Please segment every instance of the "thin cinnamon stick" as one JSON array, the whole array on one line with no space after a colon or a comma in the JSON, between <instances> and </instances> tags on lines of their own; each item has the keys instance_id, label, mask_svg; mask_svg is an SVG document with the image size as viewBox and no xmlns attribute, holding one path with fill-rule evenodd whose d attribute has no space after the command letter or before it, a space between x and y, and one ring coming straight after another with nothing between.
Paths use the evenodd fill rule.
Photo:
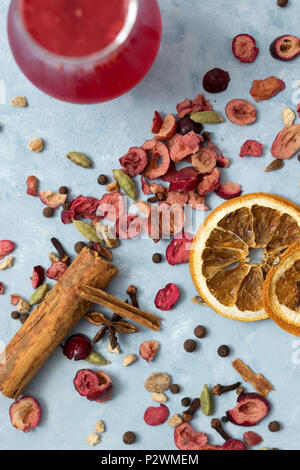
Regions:
<instances>
[{"instance_id":1,"label":"thin cinnamon stick","mask_svg":"<svg viewBox=\"0 0 300 470\"><path fill-rule=\"evenodd\" d=\"M258 393L267 398L268 393L275 389L272 385L262 374L256 374L239 358L232 362L233 368L239 373L245 382L250 382Z\"/></svg>"},{"instance_id":2,"label":"thin cinnamon stick","mask_svg":"<svg viewBox=\"0 0 300 470\"><path fill-rule=\"evenodd\" d=\"M9 398L17 398L32 379L46 360L77 323L90 310L92 303L80 297L77 291L78 286L86 284L104 289L119 272L114 266L103 259L94 251L84 248L72 264L43 301L30 315L28 319L2 352L0 360L0 391Z\"/></svg>"},{"instance_id":3,"label":"thin cinnamon stick","mask_svg":"<svg viewBox=\"0 0 300 470\"><path fill-rule=\"evenodd\" d=\"M133 321L155 331L159 331L162 318L155 315L149 313L120 300L104 291L100 289L85 285L81 285L78 289L79 295L84 299L102 306L105 307L123 317Z\"/></svg>"}]
</instances>

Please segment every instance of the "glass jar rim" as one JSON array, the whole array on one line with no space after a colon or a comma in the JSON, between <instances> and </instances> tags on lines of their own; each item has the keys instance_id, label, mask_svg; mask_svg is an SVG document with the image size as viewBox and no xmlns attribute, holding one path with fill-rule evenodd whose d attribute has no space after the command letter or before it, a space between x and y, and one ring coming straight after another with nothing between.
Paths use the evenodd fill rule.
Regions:
<instances>
[{"instance_id":1,"label":"glass jar rim","mask_svg":"<svg viewBox=\"0 0 300 470\"><path fill-rule=\"evenodd\" d=\"M121 30L112 42L102 49L93 53L83 56L75 56L73 57L56 54L38 43L27 30L22 19L21 4L22 0L18 0L18 5L19 13L17 18L18 24L23 33L38 53L42 54L44 59L46 55L50 61L81 65L95 61L101 61L105 59L113 53L115 53L126 40L134 27L136 21L138 10L138 4L139 0L128 0L128 10L125 22Z\"/></svg>"}]
</instances>

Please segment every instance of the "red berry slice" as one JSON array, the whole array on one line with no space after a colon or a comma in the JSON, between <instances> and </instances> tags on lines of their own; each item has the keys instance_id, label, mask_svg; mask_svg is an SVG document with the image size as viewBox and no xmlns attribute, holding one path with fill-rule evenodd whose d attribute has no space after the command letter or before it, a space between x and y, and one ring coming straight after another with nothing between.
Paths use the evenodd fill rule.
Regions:
<instances>
[{"instance_id":1,"label":"red berry slice","mask_svg":"<svg viewBox=\"0 0 300 470\"><path fill-rule=\"evenodd\" d=\"M234 55L240 62L245 63L250 63L254 62L258 54L259 50L256 45L255 39L251 36L247 34L238 34L233 40L232 46L232 50Z\"/></svg>"},{"instance_id":2,"label":"red berry slice","mask_svg":"<svg viewBox=\"0 0 300 470\"><path fill-rule=\"evenodd\" d=\"M270 52L273 57L278 60L285 61L290 61L295 59L299 55L300 51L300 40L298 37L290 35L284 35L279 37L278 37L271 43L270 48Z\"/></svg>"},{"instance_id":3,"label":"red berry slice","mask_svg":"<svg viewBox=\"0 0 300 470\"><path fill-rule=\"evenodd\" d=\"M218 168L214 168L213 172L211 174L207 175L203 175L200 180L200 182L198 186L198 193L201 197L202 196L206 195L207 193L215 191L219 186L220 176L220 171Z\"/></svg>"},{"instance_id":4,"label":"red berry slice","mask_svg":"<svg viewBox=\"0 0 300 470\"><path fill-rule=\"evenodd\" d=\"M120 163L123 168L129 176L133 177L137 175L142 173L145 169L148 163L148 158L146 152L142 149L138 147L133 147L129 149L127 154L120 158Z\"/></svg>"},{"instance_id":5,"label":"red berry slice","mask_svg":"<svg viewBox=\"0 0 300 470\"><path fill-rule=\"evenodd\" d=\"M219 185L217 189L215 191L217 195L223 199L228 200L232 199L241 195L242 193L241 186L238 184L233 183L230 181L227 182Z\"/></svg>"},{"instance_id":6,"label":"red berry slice","mask_svg":"<svg viewBox=\"0 0 300 470\"><path fill-rule=\"evenodd\" d=\"M177 130L177 122L175 118L172 114L168 114L165 118L159 132L155 137L156 140L167 140L172 138L173 137Z\"/></svg>"},{"instance_id":7,"label":"red berry slice","mask_svg":"<svg viewBox=\"0 0 300 470\"><path fill-rule=\"evenodd\" d=\"M201 432L197 433L194 430L190 425L186 423L182 423L182 424L176 427L174 433L174 438L175 444L179 450L205 450L208 444L208 439L207 435Z\"/></svg>"},{"instance_id":8,"label":"red berry slice","mask_svg":"<svg viewBox=\"0 0 300 470\"><path fill-rule=\"evenodd\" d=\"M28 396L24 396L15 401L10 407L9 412L11 421L13 426L22 431L27 433L38 425L40 421L41 415L41 409L40 405L37 400L32 397Z\"/></svg>"},{"instance_id":9,"label":"red berry slice","mask_svg":"<svg viewBox=\"0 0 300 470\"><path fill-rule=\"evenodd\" d=\"M243 439L247 446L251 447L260 444L263 440L263 438L258 434L254 432L250 431L243 433Z\"/></svg>"},{"instance_id":10,"label":"red berry slice","mask_svg":"<svg viewBox=\"0 0 300 470\"><path fill-rule=\"evenodd\" d=\"M173 266L186 263L189 261L189 257L193 236L187 232L183 232L175 237L172 241L167 248L166 253L166 258L168 263Z\"/></svg>"},{"instance_id":11,"label":"red berry slice","mask_svg":"<svg viewBox=\"0 0 300 470\"><path fill-rule=\"evenodd\" d=\"M148 407L144 415L144 420L148 425L153 426L161 425L162 424L168 419L170 412L167 406L162 404L158 407Z\"/></svg>"},{"instance_id":12,"label":"red berry slice","mask_svg":"<svg viewBox=\"0 0 300 470\"><path fill-rule=\"evenodd\" d=\"M249 393L247 394L243 394L238 397L237 404L235 408L231 410L227 411L227 419L234 424L241 426L253 426L260 422L270 411L270 404L265 398L260 395L256 393Z\"/></svg>"},{"instance_id":13,"label":"red berry slice","mask_svg":"<svg viewBox=\"0 0 300 470\"><path fill-rule=\"evenodd\" d=\"M226 114L229 120L234 124L242 126L249 125L256 121L257 117L257 112L254 106L250 103L245 100L239 99L234 99L229 102L226 107Z\"/></svg>"},{"instance_id":14,"label":"red berry slice","mask_svg":"<svg viewBox=\"0 0 300 470\"><path fill-rule=\"evenodd\" d=\"M216 152L212 149L208 148L201 148L198 152L192 155L192 163L193 167L197 170L199 174L204 174L211 173L215 167L217 163L217 156Z\"/></svg>"},{"instance_id":15,"label":"red berry slice","mask_svg":"<svg viewBox=\"0 0 300 470\"><path fill-rule=\"evenodd\" d=\"M12 241L8 240L1 240L0 243L0 260L4 258L4 257L8 255L15 249L15 245Z\"/></svg>"},{"instance_id":16,"label":"red berry slice","mask_svg":"<svg viewBox=\"0 0 300 470\"><path fill-rule=\"evenodd\" d=\"M227 451L240 451L247 450L243 442L239 440L232 439L228 439L224 444L223 443L222 450Z\"/></svg>"},{"instance_id":17,"label":"red berry slice","mask_svg":"<svg viewBox=\"0 0 300 470\"><path fill-rule=\"evenodd\" d=\"M136 215L134 214L124 214L121 218L117 220L115 230L117 236L121 239L131 239L139 235L140 232L142 227L141 219Z\"/></svg>"},{"instance_id":18,"label":"red berry slice","mask_svg":"<svg viewBox=\"0 0 300 470\"><path fill-rule=\"evenodd\" d=\"M151 131L154 135L155 134L159 133L163 123L163 120L159 112L155 110L152 122Z\"/></svg>"},{"instance_id":19,"label":"red berry slice","mask_svg":"<svg viewBox=\"0 0 300 470\"><path fill-rule=\"evenodd\" d=\"M242 146L240 152L240 157L251 156L255 157L259 157L262 155L263 151L263 145L258 142L255 140L247 140Z\"/></svg>"},{"instance_id":20,"label":"red berry slice","mask_svg":"<svg viewBox=\"0 0 300 470\"><path fill-rule=\"evenodd\" d=\"M33 269L33 273L31 278L32 284L33 289L37 289L40 285L41 286L45 278L44 269L43 267L39 265L40 266L35 266Z\"/></svg>"}]
</instances>

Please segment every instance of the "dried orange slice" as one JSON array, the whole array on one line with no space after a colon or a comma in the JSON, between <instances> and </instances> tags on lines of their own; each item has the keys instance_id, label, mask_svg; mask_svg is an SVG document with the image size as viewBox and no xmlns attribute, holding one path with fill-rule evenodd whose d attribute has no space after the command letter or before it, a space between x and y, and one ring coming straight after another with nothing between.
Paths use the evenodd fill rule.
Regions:
<instances>
[{"instance_id":1,"label":"dried orange slice","mask_svg":"<svg viewBox=\"0 0 300 470\"><path fill-rule=\"evenodd\" d=\"M268 318L264 307L263 290L267 275L273 266L280 261L280 257L292 243L300 241L300 208L291 202L275 195L262 193L253 193L233 199L222 204L207 217L194 238L190 256L190 268L193 281L199 293L206 303L212 307L217 313L229 318L242 321L254 321ZM255 262L251 261L252 255L255 250L260 250L260 259Z\"/></svg>"},{"instance_id":2,"label":"dried orange slice","mask_svg":"<svg viewBox=\"0 0 300 470\"><path fill-rule=\"evenodd\" d=\"M264 302L266 311L269 317L275 321L281 328L295 335L300 336L300 242L296 242L287 249L281 258L281 262L270 270L266 279L264 286Z\"/></svg>"}]
</instances>

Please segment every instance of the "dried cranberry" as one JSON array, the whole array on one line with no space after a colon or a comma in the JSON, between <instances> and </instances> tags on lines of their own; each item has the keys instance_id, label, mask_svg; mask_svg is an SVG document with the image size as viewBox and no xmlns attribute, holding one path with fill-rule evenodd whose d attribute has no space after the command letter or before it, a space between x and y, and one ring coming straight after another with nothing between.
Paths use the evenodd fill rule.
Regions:
<instances>
[{"instance_id":1,"label":"dried cranberry","mask_svg":"<svg viewBox=\"0 0 300 470\"><path fill-rule=\"evenodd\" d=\"M160 133L159 132L162 126L163 122L163 120L159 112L155 110L152 122L151 131L154 134Z\"/></svg>"},{"instance_id":2,"label":"dried cranberry","mask_svg":"<svg viewBox=\"0 0 300 470\"><path fill-rule=\"evenodd\" d=\"M175 444L179 450L202 450L203 447L207 446L208 442L208 436L202 432L196 433L190 425L186 423L182 423L182 424L176 427L174 433L174 438Z\"/></svg>"},{"instance_id":3,"label":"dried cranberry","mask_svg":"<svg viewBox=\"0 0 300 470\"><path fill-rule=\"evenodd\" d=\"M15 401L10 407L9 411L11 422L14 427L27 433L38 425L40 421L41 415L41 409L40 405L37 400L32 397L28 396L24 396Z\"/></svg>"},{"instance_id":4,"label":"dried cranberry","mask_svg":"<svg viewBox=\"0 0 300 470\"><path fill-rule=\"evenodd\" d=\"M149 180L153 180L162 176L166 174L169 168L170 164L170 156L169 149L162 142L158 142L154 140L144 142L143 149L147 151L149 154L152 153L152 155L144 174Z\"/></svg>"},{"instance_id":5,"label":"dried cranberry","mask_svg":"<svg viewBox=\"0 0 300 470\"><path fill-rule=\"evenodd\" d=\"M77 334L68 338L65 344L62 349L63 349L63 353L68 359L77 361L86 359L92 351L92 345L88 337L82 334Z\"/></svg>"},{"instance_id":6,"label":"dried cranberry","mask_svg":"<svg viewBox=\"0 0 300 470\"><path fill-rule=\"evenodd\" d=\"M186 116L179 120L178 127L178 132L182 135L184 135L192 131L196 133L201 134L201 133L203 129L203 125L199 123L197 123L191 120L189 116Z\"/></svg>"},{"instance_id":7,"label":"dried cranberry","mask_svg":"<svg viewBox=\"0 0 300 470\"><path fill-rule=\"evenodd\" d=\"M120 163L130 177L133 177L137 175L142 173L145 169L148 163L147 153L142 149L138 147L133 147L129 149L127 154L120 158Z\"/></svg>"},{"instance_id":8,"label":"dried cranberry","mask_svg":"<svg viewBox=\"0 0 300 470\"><path fill-rule=\"evenodd\" d=\"M200 182L198 186L198 194L201 196L205 196L207 193L215 191L219 186L220 176L220 171L218 168L214 168L214 169L211 174L207 175L203 175L200 180Z\"/></svg>"},{"instance_id":9,"label":"dried cranberry","mask_svg":"<svg viewBox=\"0 0 300 470\"><path fill-rule=\"evenodd\" d=\"M165 311L172 309L174 305L175 305L179 298L180 294L178 287L174 284L170 283L171 284L167 284L165 288L158 291L158 292L155 299L155 306L159 309Z\"/></svg>"},{"instance_id":10,"label":"dried cranberry","mask_svg":"<svg viewBox=\"0 0 300 470\"><path fill-rule=\"evenodd\" d=\"M195 99L189 100L191 99L186 99L182 102L177 104L176 108L178 113L178 118L182 118L188 114L192 114L193 113L203 111L210 111L212 110L212 106L210 105L209 100L206 100L203 94L199 94Z\"/></svg>"},{"instance_id":11,"label":"dried cranberry","mask_svg":"<svg viewBox=\"0 0 300 470\"><path fill-rule=\"evenodd\" d=\"M232 199L241 195L242 192L241 187L239 184L231 183L233 182L229 181L227 182L219 185L217 189L215 191L218 196L223 199L228 200Z\"/></svg>"},{"instance_id":12,"label":"dried cranberry","mask_svg":"<svg viewBox=\"0 0 300 470\"><path fill-rule=\"evenodd\" d=\"M298 37L290 35L284 35L279 37L278 37L271 43L270 48L270 52L273 57L278 60L285 61L290 61L295 59L299 55L300 51L300 40Z\"/></svg>"},{"instance_id":13,"label":"dried cranberry","mask_svg":"<svg viewBox=\"0 0 300 470\"><path fill-rule=\"evenodd\" d=\"M85 396L88 400L102 402L106 401L110 398L112 394L113 386L112 382L110 378L107 374L100 370L95 373L91 370L87 369L82 369L77 372L76 376L73 381L76 390L81 396Z\"/></svg>"},{"instance_id":14,"label":"dried cranberry","mask_svg":"<svg viewBox=\"0 0 300 470\"><path fill-rule=\"evenodd\" d=\"M159 132L155 137L156 140L167 140L171 139L174 135L176 133L178 124L177 123L176 119L172 114L168 114L165 118Z\"/></svg>"},{"instance_id":15,"label":"dried cranberry","mask_svg":"<svg viewBox=\"0 0 300 470\"><path fill-rule=\"evenodd\" d=\"M148 183L144 177L142 175L141 180L141 182L142 190L145 195L149 195L152 194L150 188L149 184Z\"/></svg>"},{"instance_id":16,"label":"dried cranberry","mask_svg":"<svg viewBox=\"0 0 300 470\"><path fill-rule=\"evenodd\" d=\"M226 114L229 120L234 124L242 126L249 125L256 121L257 117L257 112L255 108L252 104L245 100L239 99L234 99L229 102L226 107Z\"/></svg>"},{"instance_id":17,"label":"dried cranberry","mask_svg":"<svg viewBox=\"0 0 300 470\"><path fill-rule=\"evenodd\" d=\"M243 394L238 397L236 407L226 412L226 414L229 421L236 425L248 427L256 425L259 422L269 413L270 409L270 405L268 401L262 396L257 393L249 393L247 394Z\"/></svg>"},{"instance_id":18,"label":"dried cranberry","mask_svg":"<svg viewBox=\"0 0 300 470\"><path fill-rule=\"evenodd\" d=\"M37 192L38 182L39 182L38 178L33 175L32 175L28 177L26 181L27 189L27 194L32 196L37 197Z\"/></svg>"},{"instance_id":19,"label":"dried cranberry","mask_svg":"<svg viewBox=\"0 0 300 470\"><path fill-rule=\"evenodd\" d=\"M130 239L135 237L138 236L140 232L142 227L141 223L141 219L136 215L132 214L124 214L122 217L117 220L115 230L118 237L122 239Z\"/></svg>"},{"instance_id":20,"label":"dried cranberry","mask_svg":"<svg viewBox=\"0 0 300 470\"><path fill-rule=\"evenodd\" d=\"M255 446L259 444L263 441L262 437L258 434L254 432L250 431L243 433L243 439L246 444L250 447Z\"/></svg>"},{"instance_id":21,"label":"dried cranberry","mask_svg":"<svg viewBox=\"0 0 300 470\"><path fill-rule=\"evenodd\" d=\"M189 155L193 154L199 150L199 144L204 140L202 136L192 131L184 135L176 135L170 147L170 156L172 161L178 162L182 160Z\"/></svg>"},{"instance_id":22,"label":"dried cranberry","mask_svg":"<svg viewBox=\"0 0 300 470\"><path fill-rule=\"evenodd\" d=\"M187 263L189 260L189 256L191 245L193 237L190 233L183 233L176 236L167 248L166 253L166 258L168 263L173 266L180 264Z\"/></svg>"},{"instance_id":23,"label":"dried cranberry","mask_svg":"<svg viewBox=\"0 0 300 470\"><path fill-rule=\"evenodd\" d=\"M251 156L255 157L259 157L262 155L263 149L263 145L258 142L254 140L247 140L242 146L240 152L240 157Z\"/></svg>"},{"instance_id":24,"label":"dried cranberry","mask_svg":"<svg viewBox=\"0 0 300 470\"><path fill-rule=\"evenodd\" d=\"M254 62L258 54L259 50L256 46L255 39L251 36L247 34L238 34L233 40L232 46L232 50L234 55L240 62L249 63Z\"/></svg>"},{"instance_id":25,"label":"dried cranberry","mask_svg":"<svg viewBox=\"0 0 300 470\"><path fill-rule=\"evenodd\" d=\"M33 269L33 274L31 278L32 284L33 289L37 289L43 282L45 278L44 269L43 267L39 265L40 266L35 266Z\"/></svg>"},{"instance_id":26,"label":"dried cranberry","mask_svg":"<svg viewBox=\"0 0 300 470\"><path fill-rule=\"evenodd\" d=\"M74 211L74 218L76 219L80 217L87 218L89 218L95 215L97 208L99 204L99 200L97 198L89 197L85 197L81 195L80 195L71 202L69 208L70 211Z\"/></svg>"},{"instance_id":27,"label":"dried cranberry","mask_svg":"<svg viewBox=\"0 0 300 470\"><path fill-rule=\"evenodd\" d=\"M12 241L8 240L1 240L0 243L0 260L4 258L4 257L8 255L15 249L15 245Z\"/></svg>"},{"instance_id":28,"label":"dried cranberry","mask_svg":"<svg viewBox=\"0 0 300 470\"><path fill-rule=\"evenodd\" d=\"M199 174L204 174L211 173L215 167L217 163L217 154L213 149L209 148L200 148L198 152L194 153L192 156L192 164ZM194 189L196 188L192 188L190 189Z\"/></svg>"},{"instance_id":29,"label":"dried cranberry","mask_svg":"<svg viewBox=\"0 0 300 470\"><path fill-rule=\"evenodd\" d=\"M214 68L205 74L203 80L203 88L209 93L218 93L222 92L226 90L228 86L230 81L230 77L229 73L219 68Z\"/></svg>"},{"instance_id":30,"label":"dried cranberry","mask_svg":"<svg viewBox=\"0 0 300 470\"><path fill-rule=\"evenodd\" d=\"M161 403L159 407L148 407L144 415L144 420L148 425L153 426L161 425L162 424L168 419L170 412L167 406L162 404Z\"/></svg>"}]
</instances>

